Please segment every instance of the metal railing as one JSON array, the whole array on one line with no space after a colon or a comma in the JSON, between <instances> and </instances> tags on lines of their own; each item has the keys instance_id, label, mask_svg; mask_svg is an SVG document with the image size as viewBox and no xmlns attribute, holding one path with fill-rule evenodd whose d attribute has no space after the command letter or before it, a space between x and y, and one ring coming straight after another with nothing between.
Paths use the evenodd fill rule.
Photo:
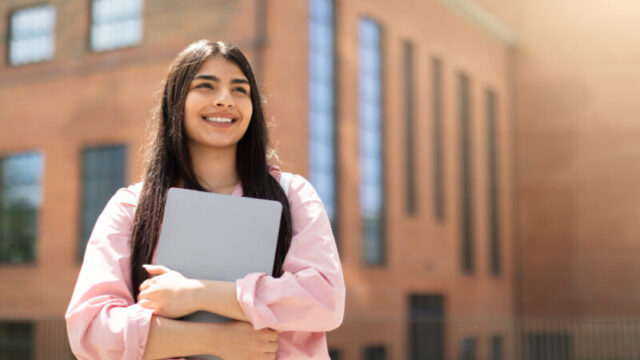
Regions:
<instances>
[{"instance_id":1,"label":"metal railing","mask_svg":"<svg viewBox=\"0 0 640 360\"><path fill-rule=\"evenodd\" d=\"M407 339L400 343L389 342L388 347L407 347L401 353L406 355L406 359L447 360L640 360L640 318L567 320L530 319L506 320L489 320L414 318L409 321L398 319L369 319L362 321L351 319L349 327L360 325L371 328L373 323L383 326L388 325L407 327ZM67 360L74 359L69 347L64 318L46 318L33 320L0 320L0 360L10 359L31 360ZM339 356L340 360L350 359L361 360L361 356L352 357L361 352L350 351L351 357ZM387 359L399 358L398 352L386 351ZM351 331L345 331L340 336L348 339ZM366 344L355 344L352 346L363 346Z\"/></svg>"},{"instance_id":2,"label":"metal railing","mask_svg":"<svg viewBox=\"0 0 640 360\"><path fill-rule=\"evenodd\" d=\"M585 320L526 320L520 322L520 350L521 358L527 360L563 360L567 359L592 360L635 360L640 359L640 319L589 319Z\"/></svg>"},{"instance_id":3,"label":"metal railing","mask_svg":"<svg viewBox=\"0 0 640 360\"><path fill-rule=\"evenodd\" d=\"M66 326L64 318L43 318L45 319L25 320L4 319L0 320L0 360L66 360L75 359L71 352L67 337Z\"/></svg>"}]
</instances>

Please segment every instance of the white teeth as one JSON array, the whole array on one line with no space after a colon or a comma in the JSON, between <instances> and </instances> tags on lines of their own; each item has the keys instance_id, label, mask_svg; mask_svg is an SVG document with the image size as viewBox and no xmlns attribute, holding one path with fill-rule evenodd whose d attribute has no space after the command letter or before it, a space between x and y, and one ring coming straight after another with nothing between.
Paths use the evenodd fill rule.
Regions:
<instances>
[{"instance_id":1,"label":"white teeth","mask_svg":"<svg viewBox=\"0 0 640 360\"><path fill-rule=\"evenodd\" d=\"M232 122L232 119L228 118L218 117L205 117L205 119L206 121L222 123L228 123Z\"/></svg>"}]
</instances>

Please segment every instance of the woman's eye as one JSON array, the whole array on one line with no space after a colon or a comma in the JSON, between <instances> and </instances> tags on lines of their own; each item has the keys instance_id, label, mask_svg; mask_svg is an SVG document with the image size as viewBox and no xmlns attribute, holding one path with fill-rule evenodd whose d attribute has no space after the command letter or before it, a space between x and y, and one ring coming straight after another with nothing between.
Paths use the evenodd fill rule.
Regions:
<instances>
[{"instance_id":1,"label":"woman's eye","mask_svg":"<svg viewBox=\"0 0 640 360\"><path fill-rule=\"evenodd\" d=\"M202 83L198 85L197 84L196 88L207 88L211 89L214 87L211 84L207 83Z\"/></svg>"},{"instance_id":2,"label":"woman's eye","mask_svg":"<svg viewBox=\"0 0 640 360\"><path fill-rule=\"evenodd\" d=\"M240 93L247 94L247 90L245 88L241 87L237 87L236 89L235 87L235 91L242 92Z\"/></svg>"}]
</instances>

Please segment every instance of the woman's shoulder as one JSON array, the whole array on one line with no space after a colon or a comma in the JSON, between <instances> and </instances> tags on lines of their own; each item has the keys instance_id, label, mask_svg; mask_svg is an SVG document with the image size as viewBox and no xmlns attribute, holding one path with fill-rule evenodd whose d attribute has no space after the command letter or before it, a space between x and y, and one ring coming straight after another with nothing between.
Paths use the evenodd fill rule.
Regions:
<instances>
[{"instance_id":1,"label":"woman's shoulder","mask_svg":"<svg viewBox=\"0 0 640 360\"><path fill-rule=\"evenodd\" d=\"M294 194L308 196L317 196L316 190L310 182L303 176L299 174L295 173L291 173L289 181L289 191Z\"/></svg>"},{"instance_id":2,"label":"woman's shoulder","mask_svg":"<svg viewBox=\"0 0 640 360\"><path fill-rule=\"evenodd\" d=\"M143 185L142 181L135 183L130 185L126 187L119 188L112 197L110 201L122 206L129 207L136 207L142 190Z\"/></svg>"},{"instance_id":3,"label":"woman's shoulder","mask_svg":"<svg viewBox=\"0 0 640 360\"><path fill-rule=\"evenodd\" d=\"M303 176L299 174L291 172L282 171L278 166L272 165L270 168L270 174L279 181L284 174L288 174L289 178L285 186L288 186L287 193L290 204L294 205L294 203L319 200L319 197L313 185Z\"/></svg>"},{"instance_id":4,"label":"woman's shoulder","mask_svg":"<svg viewBox=\"0 0 640 360\"><path fill-rule=\"evenodd\" d=\"M327 226L313 225L320 226L318 231L324 234L330 234L331 230L324 205L318 193L309 180L299 174L291 172L289 176L287 188L288 188L287 195L292 221L294 235L298 234L311 223L318 224L324 223ZM287 174L287 172L278 170L279 172L275 179L280 180L281 174Z\"/></svg>"},{"instance_id":5,"label":"woman's shoulder","mask_svg":"<svg viewBox=\"0 0 640 360\"><path fill-rule=\"evenodd\" d=\"M119 188L108 201L96 222L93 233L98 234L108 234L116 231L123 234L130 234L133 225L138 199L142 189L142 183L137 183L125 187ZM89 240L94 242L104 238L99 236L95 238L93 234Z\"/></svg>"}]
</instances>

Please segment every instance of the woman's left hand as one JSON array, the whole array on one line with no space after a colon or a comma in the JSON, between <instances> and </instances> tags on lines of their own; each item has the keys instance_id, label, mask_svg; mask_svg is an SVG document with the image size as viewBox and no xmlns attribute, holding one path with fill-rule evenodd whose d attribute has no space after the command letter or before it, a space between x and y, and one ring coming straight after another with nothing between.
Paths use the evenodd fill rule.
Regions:
<instances>
[{"instance_id":1,"label":"woman's left hand","mask_svg":"<svg viewBox=\"0 0 640 360\"><path fill-rule=\"evenodd\" d=\"M143 307L154 310L154 314L164 317L171 318L178 318L196 311L195 306L194 295L199 286L199 281L186 278L180 273L160 265L142 265L145 269L152 277L144 281L139 287L138 304Z\"/></svg>"}]
</instances>

